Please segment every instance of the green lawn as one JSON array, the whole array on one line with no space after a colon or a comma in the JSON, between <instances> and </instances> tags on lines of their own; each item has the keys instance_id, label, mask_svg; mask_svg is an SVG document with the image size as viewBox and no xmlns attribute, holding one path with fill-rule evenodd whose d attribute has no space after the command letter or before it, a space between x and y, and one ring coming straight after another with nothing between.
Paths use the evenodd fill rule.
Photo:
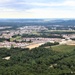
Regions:
<instances>
[{"instance_id":1,"label":"green lawn","mask_svg":"<svg viewBox=\"0 0 75 75\"><path fill-rule=\"evenodd\" d=\"M21 36L17 36L14 38L10 38L11 43L13 40L20 40L21 38Z\"/></svg>"},{"instance_id":2,"label":"green lawn","mask_svg":"<svg viewBox=\"0 0 75 75\"><path fill-rule=\"evenodd\" d=\"M59 45L55 46L52 46L52 49L55 51L66 52L70 52L74 50L75 48L75 46L73 45Z\"/></svg>"}]
</instances>

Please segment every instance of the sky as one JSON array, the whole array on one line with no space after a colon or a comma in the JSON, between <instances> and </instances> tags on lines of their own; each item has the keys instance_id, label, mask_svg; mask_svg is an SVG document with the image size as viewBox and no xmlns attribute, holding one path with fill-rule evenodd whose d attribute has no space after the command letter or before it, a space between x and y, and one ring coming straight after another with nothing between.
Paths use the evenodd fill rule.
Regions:
<instances>
[{"instance_id":1,"label":"sky","mask_svg":"<svg viewBox=\"0 0 75 75\"><path fill-rule=\"evenodd\" d=\"M75 0L0 0L0 18L75 18Z\"/></svg>"}]
</instances>

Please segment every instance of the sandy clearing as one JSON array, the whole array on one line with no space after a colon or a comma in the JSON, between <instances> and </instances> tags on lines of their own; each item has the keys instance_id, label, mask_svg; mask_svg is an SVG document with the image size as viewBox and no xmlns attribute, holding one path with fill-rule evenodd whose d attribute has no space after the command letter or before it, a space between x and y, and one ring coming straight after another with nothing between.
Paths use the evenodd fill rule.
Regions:
<instances>
[{"instance_id":1,"label":"sandy clearing","mask_svg":"<svg viewBox=\"0 0 75 75\"><path fill-rule=\"evenodd\" d=\"M69 40L61 40L63 41L59 42L59 44L63 44L70 45L75 45L75 41Z\"/></svg>"},{"instance_id":2,"label":"sandy clearing","mask_svg":"<svg viewBox=\"0 0 75 75\"><path fill-rule=\"evenodd\" d=\"M2 59L9 60L10 58L10 56L6 57Z\"/></svg>"},{"instance_id":3,"label":"sandy clearing","mask_svg":"<svg viewBox=\"0 0 75 75\"><path fill-rule=\"evenodd\" d=\"M47 42L42 42L44 43L40 42L42 43L37 43L31 44L25 47L31 49L37 47L38 47L43 44ZM63 41L58 43L62 44L73 45L75 45L75 41L69 40L65 41L67 40L61 40Z\"/></svg>"},{"instance_id":4,"label":"sandy clearing","mask_svg":"<svg viewBox=\"0 0 75 75\"><path fill-rule=\"evenodd\" d=\"M36 43L38 44L34 44L26 46L26 48L32 49L33 48L38 47L43 44L45 43Z\"/></svg>"}]
</instances>

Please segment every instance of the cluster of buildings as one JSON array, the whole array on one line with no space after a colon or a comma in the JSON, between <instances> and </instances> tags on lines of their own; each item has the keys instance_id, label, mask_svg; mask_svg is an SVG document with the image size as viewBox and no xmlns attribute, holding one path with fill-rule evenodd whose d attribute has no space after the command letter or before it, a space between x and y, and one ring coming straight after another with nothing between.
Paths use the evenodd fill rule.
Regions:
<instances>
[{"instance_id":1,"label":"cluster of buildings","mask_svg":"<svg viewBox=\"0 0 75 75\"><path fill-rule=\"evenodd\" d=\"M5 47L9 48L13 46L13 47L21 47L21 48L25 48L26 46L28 46L28 45L32 45L32 44L40 44L40 43L46 43L46 42L59 42L60 44L66 44L67 43L67 40L70 40L70 41L68 41L68 44L69 42L72 42L73 44L75 44L75 42L72 42L72 40L70 38L75 38L75 34L69 34L67 35L67 34L62 34L62 35L65 39L61 39L61 38L43 38L43 37L35 37L35 38L23 38L23 37L20 39L20 42L15 42L13 41L11 42L11 41L8 41L6 40L2 42L0 42L0 48ZM44 26L24 26L24 27L21 27L15 30L5 30L5 31L1 32L1 34L0 34L0 38L5 38L5 39L9 39L12 38L14 35L22 35L22 34L32 34L34 30L34 32L39 32L39 31L47 31L48 29L45 27ZM28 41L31 40L31 42L26 42ZM7 27L7 28L10 28L10 27ZM65 39L67 39L66 41ZM54 34L57 35L57 34ZM22 42L23 41L23 42Z\"/></svg>"},{"instance_id":2,"label":"cluster of buildings","mask_svg":"<svg viewBox=\"0 0 75 75\"><path fill-rule=\"evenodd\" d=\"M44 30L45 31L49 29L44 26L25 26L23 27L17 28L19 29L19 33L22 34L26 33L27 34L32 34L34 32L39 32Z\"/></svg>"},{"instance_id":3,"label":"cluster of buildings","mask_svg":"<svg viewBox=\"0 0 75 75\"><path fill-rule=\"evenodd\" d=\"M36 31L47 30L49 29L44 26L23 26L25 27L21 27L17 29L24 30L31 30L34 31L32 30Z\"/></svg>"},{"instance_id":4,"label":"cluster of buildings","mask_svg":"<svg viewBox=\"0 0 75 75\"><path fill-rule=\"evenodd\" d=\"M2 31L0 34L2 35L0 37L5 38L10 38L15 35L30 34L31 34L42 31L42 30L45 31L49 29L44 26L23 26L25 27L20 27L15 30L8 30Z\"/></svg>"},{"instance_id":5,"label":"cluster of buildings","mask_svg":"<svg viewBox=\"0 0 75 75\"><path fill-rule=\"evenodd\" d=\"M29 44L25 43L18 43L5 41L4 42L0 42L0 48L8 48L15 47L24 48Z\"/></svg>"},{"instance_id":6,"label":"cluster of buildings","mask_svg":"<svg viewBox=\"0 0 75 75\"><path fill-rule=\"evenodd\" d=\"M13 28L10 26L4 26L6 27L2 26L4 27L1 26L0 29L6 29Z\"/></svg>"},{"instance_id":7,"label":"cluster of buildings","mask_svg":"<svg viewBox=\"0 0 75 75\"><path fill-rule=\"evenodd\" d=\"M25 48L27 46L31 45L35 44L33 45L37 44L44 43L42 44L49 42L53 42L51 43L56 42L61 42L61 39L59 38L45 38L39 37L37 38L23 38L21 39L27 41L25 42L17 42L19 43L14 42L10 42L6 41L0 42L0 48L6 47L7 48L16 47ZM31 40L31 42L26 42L30 40Z\"/></svg>"}]
</instances>

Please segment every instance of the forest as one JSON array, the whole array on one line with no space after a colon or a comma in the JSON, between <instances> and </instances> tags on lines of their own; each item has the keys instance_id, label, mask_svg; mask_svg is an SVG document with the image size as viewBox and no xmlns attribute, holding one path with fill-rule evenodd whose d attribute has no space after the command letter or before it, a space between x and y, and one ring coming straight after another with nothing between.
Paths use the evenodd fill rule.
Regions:
<instances>
[{"instance_id":1,"label":"forest","mask_svg":"<svg viewBox=\"0 0 75 75\"><path fill-rule=\"evenodd\" d=\"M60 52L52 50L52 48L44 48L44 46L42 47L34 48L30 50L27 48L23 49L19 48L13 48L13 47L9 49L5 48L0 48L0 75L75 75L75 49L69 52ZM3 58L8 57L9 56L10 58L11 59L7 60ZM46 44L47 46L50 44Z\"/></svg>"}]
</instances>

